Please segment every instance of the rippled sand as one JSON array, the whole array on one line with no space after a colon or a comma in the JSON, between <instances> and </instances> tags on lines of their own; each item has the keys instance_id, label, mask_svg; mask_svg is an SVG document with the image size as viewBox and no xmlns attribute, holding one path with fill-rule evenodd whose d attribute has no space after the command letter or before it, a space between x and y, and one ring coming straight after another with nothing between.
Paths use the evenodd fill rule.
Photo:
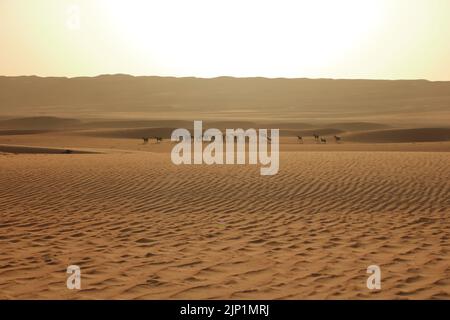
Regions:
<instances>
[{"instance_id":1,"label":"rippled sand","mask_svg":"<svg viewBox=\"0 0 450 320\"><path fill-rule=\"evenodd\" d=\"M275 176L259 176L259 166L176 166L171 164L169 152L130 152L123 153L54 155L50 154L0 154L0 298L140 298L144 299L219 298L271 299L356 298L450 298L450 152L377 152L339 151L281 152L280 172ZM66 267L71 264L80 265L82 274L82 291L71 291L66 288ZM382 290L371 292L366 287L366 268L374 263L382 269Z\"/></svg>"}]
</instances>

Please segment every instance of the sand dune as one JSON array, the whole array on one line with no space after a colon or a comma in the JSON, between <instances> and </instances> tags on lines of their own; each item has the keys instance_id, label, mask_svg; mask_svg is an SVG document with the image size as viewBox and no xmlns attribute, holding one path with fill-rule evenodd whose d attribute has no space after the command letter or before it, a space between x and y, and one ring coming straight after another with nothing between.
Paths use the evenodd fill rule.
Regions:
<instances>
[{"instance_id":1,"label":"sand dune","mask_svg":"<svg viewBox=\"0 0 450 320\"><path fill-rule=\"evenodd\" d=\"M54 117L42 116L44 117L35 117L17 118L2 120L0 120L0 128L17 129L35 130L40 129L48 130L51 129L62 129L75 126L80 124L80 121L77 119L69 119Z\"/></svg>"},{"instance_id":2,"label":"sand dune","mask_svg":"<svg viewBox=\"0 0 450 320\"><path fill-rule=\"evenodd\" d=\"M22 146L15 145L0 145L0 152L4 153L25 154L78 154L95 153L91 151L74 150L70 149L51 148L45 147Z\"/></svg>"},{"instance_id":3,"label":"sand dune","mask_svg":"<svg viewBox=\"0 0 450 320\"><path fill-rule=\"evenodd\" d=\"M141 128L139 129L129 129L107 130L97 130L81 132L76 134L81 134L94 137L119 138L124 139L140 139L143 137L162 137L166 139L170 139L172 131L177 128Z\"/></svg>"},{"instance_id":4,"label":"sand dune","mask_svg":"<svg viewBox=\"0 0 450 320\"><path fill-rule=\"evenodd\" d=\"M114 128L118 129L129 128L129 129L144 128L148 127L152 128L169 127L173 127L177 128L180 127L184 128L188 128L192 126L192 121L174 120L139 120L135 119L127 120L116 119L112 120L91 121L86 120L76 128L81 129L104 129L108 128L110 129Z\"/></svg>"},{"instance_id":5,"label":"sand dune","mask_svg":"<svg viewBox=\"0 0 450 320\"><path fill-rule=\"evenodd\" d=\"M11 130L0 130L0 136L6 136L21 135L25 135L36 134L45 133L49 131L50 130L19 130L13 129Z\"/></svg>"},{"instance_id":6,"label":"sand dune","mask_svg":"<svg viewBox=\"0 0 450 320\"><path fill-rule=\"evenodd\" d=\"M97 299L101 298L172 299L214 298L231 299L382 299L450 299L450 137L449 82L234 78L224 77L212 79L115 76L87 78L0 77L0 299ZM175 128L192 129L193 120L204 120L204 128L281 128L280 169L276 176L260 176L259 166L242 165L228 166L174 166L169 158L174 143L167 140ZM72 264L80 265L82 274L82 291L71 291L66 288L66 267ZM382 291L368 291L366 268L374 263L382 268ZM143 143L141 137L164 137L163 143ZM325 144L317 143L312 134L319 134L329 141ZM340 144L334 140L333 135L343 136ZM303 135L303 143L296 138Z\"/></svg>"},{"instance_id":7,"label":"sand dune","mask_svg":"<svg viewBox=\"0 0 450 320\"><path fill-rule=\"evenodd\" d=\"M157 136L162 137L165 139L170 139L172 131L177 128L142 128L138 129L129 129L107 130L96 130L81 132L75 133L94 137L119 138L134 139L139 139L143 137L155 137ZM296 130L280 129L280 135L283 136L295 137L299 135L302 136L313 136L313 134L318 134L324 136L332 136L337 134L341 134L343 131L336 129L324 129L306 130L300 131ZM192 135L194 130L190 129L190 131ZM232 128L240 128L238 125ZM274 127L269 125L268 128L272 128ZM204 129L208 128L206 125Z\"/></svg>"},{"instance_id":8,"label":"sand dune","mask_svg":"<svg viewBox=\"0 0 450 320\"><path fill-rule=\"evenodd\" d=\"M11 128L17 127L18 129L0 130L0 135L22 135L42 133L55 129L73 131L74 133L93 137L115 138L128 139L139 139L143 137L153 137L158 136L169 139L173 131L177 128L186 128L192 132L193 128L193 121L173 120L113 120L95 121L72 119L67 119L55 117L31 117L27 118L16 118L0 121L0 127ZM232 120L227 121L204 121L203 126L204 130L211 128L216 128L223 130L230 128L255 128L280 129L281 136L312 136L316 134L323 136L331 136L344 133L346 131L363 130L368 130L372 128L383 128L387 125L372 123L351 122L347 123L323 124L320 126L312 124L291 122L255 122ZM42 129L40 130L33 129L29 130L20 129L27 127L29 123L35 123L30 127ZM351 141L359 141L352 137ZM166 128L162 125L170 125ZM361 141L365 142L363 138Z\"/></svg>"},{"instance_id":9,"label":"sand dune","mask_svg":"<svg viewBox=\"0 0 450 320\"><path fill-rule=\"evenodd\" d=\"M137 151L163 153L168 153L174 145L170 140L164 139L163 143L156 143L156 139L151 139L148 144L144 144L142 140L142 134L150 133L147 129L143 132L135 129L113 129L111 130L99 129L97 130L85 130L51 131L37 134L0 135L0 145L39 147L62 149L97 151L104 153L125 153ZM339 143L335 143L333 135L327 136L323 136L328 140L328 144L318 144L314 139L311 132L303 136L304 143L299 143L296 135L297 131L286 132L286 130L281 130L280 150L284 152L307 152L318 151L322 152L365 151L376 152L380 151L399 152L450 152L450 141L442 142L390 143L360 143L347 140L347 136L343 135L343 142ZM165 133L158 130L158 128L152 128L153 132L156 136L160 136Z\"/></svg>"},{"instance_id":10,"label":"sand dune","mask_svg":"<svg viewBox=\"0 0 450 320\"><path fill-rule=\"evenodd\" d=\"M176 166L171 164L168 153L138 152L127 154L75 155L64 157L52 155L20 155L0 156L2 222L0 226L0 298L232 298L283 298L287 299L304 298L450 298L450 223L446 216L450 211L450 153L360 152L290 152L281 154L279 175L262 178L256 166ZM371 293L365 286L367 265L380 264L383 274L383 290ZM76 264L82 268L82 291L73 292L65 289L66 266Z\"/></svg>"},{"instance_id":11,"label":"sand dune","mask_svg":"<svg viewBox=\"0 0 450 320\"><path fill-rule=\"evenodd\" d=\"M127 120L121 119L105 119L101 120L83 119L69 119L57 117L28 117L24 118L15 118L0 120L0 128L5 128L11 130L0 130L0 133L17 130L27 132L40 131L60 129L73 130L89 129L93 130L102 129L132 129L155 128L185 128L192 129L195 118L191 121L183 120L171 120L131 119ZM321 131L325 134L331 130L338 132L351 131L361 131L381 129L385 129L389 127L388 125L379 123L354 122L340 123L332 123L326 122L319 123L291 122L258 121L222 120L208 120L203 122L204 128L216 128L223 130L230 128L276 128L287 131L294 130L301 132L306 132Z\"/></svg>"},{"instance_id":12,"label":"sand dune","mask_svg":"<svg viewBox=\"0 0 450 320\"><path fill-rule=\"evenodd\" d=\"M393 143L416 142L425 142L446 141L450 141L450 128L415 128L413 129L404 129L386 130L362 132L350 134L344 138L349 141L371 143Z\"/></svg>"},{"instance_id":13,"label":"sand dune","mask_svg":"<svg viewBox=\"0 0 450 320\"><path fill-rule=\"evenodd\" d=\"M344 131L361 131L374 130L385 129L389 128L389 125L379 123L361 122L348 122L346 123L334 123L326 124L325 127L334 128Z\"/></svg>"},{"instance_id":14,"label":"sand dune","mask_svg":"<svg viewBox=\"0 0 450 320\"><path fill-rule=\"evenodd\" d=\"M322 136L332 136L340 134L345 132L339 129L329 128L316 128L318 129L308 130L299 130L301 131L295 130L282 130L281 129L280 134L284 136L291 136L295 137L299 136L306 137L311 137L315 134Z\"/></svg>"}]
</instances>

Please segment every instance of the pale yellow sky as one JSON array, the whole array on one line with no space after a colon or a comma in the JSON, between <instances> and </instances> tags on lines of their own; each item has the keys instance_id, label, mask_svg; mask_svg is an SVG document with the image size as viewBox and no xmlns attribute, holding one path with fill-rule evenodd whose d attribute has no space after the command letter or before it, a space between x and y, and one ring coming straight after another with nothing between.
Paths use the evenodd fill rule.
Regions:
<instances>
[{"instance_id":1,"label":"pale yellow sky","mask_svg":"<svg viewBox=\"0 0 450 320\"><path fill-rule=\"evenodd\" d=\"M411 79L450 80L450 0L206 0L0 0L0 75L81 76L92 76L100 74L123 73L139 75L195 76L199 77L236 76L395 79Z\"/></svg>"}]
</instances>

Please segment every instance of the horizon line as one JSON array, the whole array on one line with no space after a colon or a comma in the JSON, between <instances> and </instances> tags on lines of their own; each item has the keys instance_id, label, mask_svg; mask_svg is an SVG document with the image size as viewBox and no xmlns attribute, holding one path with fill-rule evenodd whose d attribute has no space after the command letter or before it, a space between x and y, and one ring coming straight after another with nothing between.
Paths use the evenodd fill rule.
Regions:
<instances>
[{"instance_id":1,"label":"horizon line","mask_svg":"<svg viewBox=\"0 0 450 320\"><path fill-rule=\"evenodd\" d=\"M18 78L22 77L37 78L56 78L69 79L92 78L108 77L119 76L137 78L163 78L186 79L192 79L211 80L224 78L237 79L256 79L279 80L333 80L340 81L338 80L357 81L415 81L438 82L450 82L450 80L431 80L424 78L398 78L394 79L378 78L327 78L319 77L321 78L307 77L277 77L255 76L233 76L227 75L207 77L191 76L181 76L159 75L136 75L124 73L107 73L103 74L80 76L52 76L31 74L25 75L0 75L0 77L7 78Z\"/></svg>"}]
</instances>

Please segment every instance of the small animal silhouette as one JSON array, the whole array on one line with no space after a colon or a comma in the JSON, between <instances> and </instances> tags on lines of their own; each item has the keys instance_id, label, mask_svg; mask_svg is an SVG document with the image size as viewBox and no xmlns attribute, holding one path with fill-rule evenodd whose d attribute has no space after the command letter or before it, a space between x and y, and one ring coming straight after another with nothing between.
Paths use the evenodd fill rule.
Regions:
<instances>
[{"instance_id":1,"label":"small animal silhouette","mask_svg":"<svg viewBox=\"0 0 450 320\"><path fill-rule=\"evenodd\" d=\"M155 137L156 141L156 143L159 143L163 141L163 138L161 137Z\"/></svg>"},{"instance_id":2,"label":"small animal silhouette","mask_svg":"<svg viewBox=\"0 0 450 320\"><path fill-rule=\"evenodd\" d=\"M342 138L338 136L334 136L336 143L339 143L342 139Z\"/></svg>"},{"instance_id":3,"label":"small animal silhouette","mask_svg":"<svg viewBox=\"0 0 450 320\"><path fill-rule=\"evenodd\" d=\"M297 136L298 140L298 142L303 144L303 138L301 136Z\"/></svg>"},{"instance_id":4,"label":"small animal silhouette","mask_svg":"<svg viewBox=\"0 0 450 320\"><path fill-rule=\"evenodd\" d=\"M316 141L318 141L320 137L320 136L314 133L313 135Z\"/></svg>"},{"instance_id":5,"label":"small animal silhouette","mask_svg":"<svg viewBox=\"0 0 450 320\"><path fill-rule=\"evenodd\" d=\"M149 139L148 137L143 137L142 140L143 138L143 143L146 144L148 143Z\"/></svg>"},{"instance_id":6,"label":"small animal silhouette","mask_svg":"<svg viewBox=\"0 0 450 320\"><path fill-rule=\"evenodd\" d=\"M328 141L324 138L320 138L320 142L326 144L327 142Z\"/></svg>"}]
</instances>

